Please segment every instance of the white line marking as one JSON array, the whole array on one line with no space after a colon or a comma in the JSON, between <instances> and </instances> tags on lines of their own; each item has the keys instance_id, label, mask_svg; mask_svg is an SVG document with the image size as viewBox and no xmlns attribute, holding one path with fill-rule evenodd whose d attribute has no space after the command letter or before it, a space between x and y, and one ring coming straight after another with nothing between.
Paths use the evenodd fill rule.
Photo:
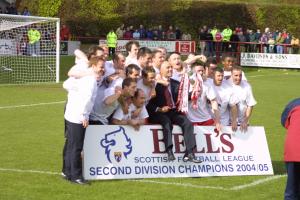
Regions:
<instances>
[{"instance_id":1,"label":"white line marking","mask_svg":"<svg viewBox=\"0 0 300 200\"><path fill-rule=\"evenodd\" d=\"M272 176L262 179L261 179L254 181L251 183L238 186L233 186L235 187L230 188L230 190L239 190L244 189L246 188L255 186L261 184L271 181L276 180L283 177L286 177L285 173L284 175L278 175Z\"/></svg>"},{"instance_id":2,"label":"white line marking","mask_svg":"<svg viewBox=\"0 0 300 200\"><path fill-rule=\"evenodd\" d=\"M130 181L146 183L160 184L167 185L173 185L178 186L189 187L201 189L210 189L225 190L229 190L223 187L207 186L195 185L188 183L184 183L168 182L161 181L145 180L127 180Z\"/></svg>"},{"instance_id":3,"label":"white line marking","mask_svg":"<svg viewBox=\"0 0 300 200\"><path fill-rule=\"evenodd\" d=\"M64 103L67 101L59 101L57 102L52 102L42 103L32 104L22 105L6 106L1 106L0 109L8 109L13 108L28 107L39 106L43 105L47 105L58 104Z\"/></svg>"},{"instance_id":4,"label":"white line marking","mask_svg":"<svg viewBox=\"0 0 300 200\"><path fill-rule=\"evenodd\" d=\"M248 77L252 77L250 78L257 77L262 77L266 75L254 75L252 76L246 76Z\"/></svg>"},{"instance_id":5,"label":"white line marking","mask_svg":"<svg viewBox=\"0 0 300 200\"><path fill-rule=\"evenodd\" d=\"M0 168L0 171L7 171L14 172L29 173L34 173L45 174L54 175L58 175L61 173L53 172L46 171L30 170L14 169L10 169Z\"/></svg>"},{"instance_id":6,"label":"white line marking","mask_svg":"<svg viewBox=\"0 0 300 200\"><path fill-rule=\"evenodd\" d=\"M283 177L286 177L286 173L282 175L276 175L257 180L247 184L236 186L230 188L222 187L200 185L196 185L188 183L181 183L171 182L157 181L142 179L133 179L125 180L123 181L135 182L148 183L166 185L173 185L178 186L195 188L202 189L211 189L229 191L235 190L233 191L241 190L259 185L268 182L279 179ZM60 173L56 172L33 170L11 169L1 168L0 168L0 172L3 171L15 172L26 173L34 173L43 174L56 175L60 175Z\"/></svg>"}]
</instances>

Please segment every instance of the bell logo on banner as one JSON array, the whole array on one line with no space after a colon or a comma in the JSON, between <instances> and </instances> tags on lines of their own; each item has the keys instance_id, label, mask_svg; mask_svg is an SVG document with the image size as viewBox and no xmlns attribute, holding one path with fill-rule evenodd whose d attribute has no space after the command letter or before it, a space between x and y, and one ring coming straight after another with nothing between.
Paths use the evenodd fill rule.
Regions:
<instances>
[{"instance_id":1,"label":"bell logo on banner","mask_svg":"<svg viewBox=\"0 0 300 200\"><path fill-rule=\"evenodd\" d=\"M120 162L122 160L123 154L127 160L127 156L132 152L132 147L131 140L126 133L124 128L119 126L119 129L116 130L108 133L104 134L104 138L100 140L100 146L105 149L106 159L107 157L108 162L112 163L115 162L111 160L113 157L116 162Z\"/></svg>"}]
</instances>

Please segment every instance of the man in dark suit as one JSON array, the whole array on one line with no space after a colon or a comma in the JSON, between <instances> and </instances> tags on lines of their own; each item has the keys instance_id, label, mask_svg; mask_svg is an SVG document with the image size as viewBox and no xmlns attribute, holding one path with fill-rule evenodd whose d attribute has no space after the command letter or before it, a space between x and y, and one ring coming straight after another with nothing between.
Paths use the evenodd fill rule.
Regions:
<instances>
[{"instance_id":1,"label":"man in dark suit","mask_svg":"<svg viewBox=\"0 0 300 200\"><path fill-rule=\"evenodd\" d=\"M168 156L169 161L175 160L172 148L173 148L172 135L173 124L179 125L182 129L186 148L186 152L183 159L185 161L189 161L199 163L202 161L197 160L194 155L193 150L196 146L194 135L193 137L194 129L192 123L188 120L186 116L177 111L175 105L177 100L179 87L179 82L173 79L171 79L172 75L172 68L169 62L165 61L161 66L160 72L161 78L169 83L168 86L162 85L164 84L157 83L155 90L157 95L148 102L147 108L149 115L149 121L152 123L157 123L162 125L165 145Z\"/></svg>"}]
</instances>

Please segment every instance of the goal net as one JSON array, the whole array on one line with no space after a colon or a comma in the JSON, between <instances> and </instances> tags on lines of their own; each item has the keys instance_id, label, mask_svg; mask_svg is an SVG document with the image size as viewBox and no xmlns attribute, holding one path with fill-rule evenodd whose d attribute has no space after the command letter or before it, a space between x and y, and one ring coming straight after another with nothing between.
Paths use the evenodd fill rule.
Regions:
<instances>
[{"instance_id":1,"label":"goal net","mask_svg":"<svg viewBox=\"0 0 300 200\"><path fill-rule=\"evenodd\" d=\"M50 82L59 82L59 56L60 52L59 41L59 18L52 18L12 15L0 14L0 84L18 84L27 83Z\"/></svg>"}]
</instances>

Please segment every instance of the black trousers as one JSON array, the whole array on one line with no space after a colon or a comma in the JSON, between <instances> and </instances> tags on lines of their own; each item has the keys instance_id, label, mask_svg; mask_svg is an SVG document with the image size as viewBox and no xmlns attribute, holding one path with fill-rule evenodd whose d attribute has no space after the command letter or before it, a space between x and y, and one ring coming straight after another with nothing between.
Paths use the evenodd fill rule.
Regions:
<instances>
[{"instance_id":1,"label":"black trousers","mask_svg":"<svg viewBox=\"0 0 300 200\"><path fill-rule=\"evenodd\" d=\"M165 113L157 112L151 116L150 117L149 119L151 123L157 123L161 125L162 125L163 131L164 141L166 149L172 149L173 147L172 134L173 124L179 125L182 129L184 138L184 141L186 148L187 153L192 153L193 150L196 146L195 137L193 136L194 132L194 128L192 124L186 116L180 113L179 113L174 109L173 109L168 112Z\"/></svg>"},{"instance_id":2,"label":"black trousers","mask_svg":"<svg viewBox=\"0 0 300 200\"><path fill-rule=\"evenodd\" d=\"M65 158L67 143L67 119L66 121L64 117L64 134L65 142L63 150L63 156L62 171L65 175ZM67 103L67 100L64 107L64 115L65 113Z\"/></svg>"},{"instance_id":3,"label":"black trousers","mask_svg":"<svg viewBox=\"0 0 300 200\"><path fill-rule=\"evenodd\" d=\"M287 180L285 192L284 196L284 200L300 200L300 162L286 162L287 176Z\"/></svg>"},{"instance_id":4,"label":"black trousers","mask_svg":"<svg viewBox=\"0 0 300 200\"><path fill-rule=\"evenodd\" d=\"M111 55L115 54L115 47L109 47L109 56L113 56Z\"/></svg>"},{"instance_id":5,"label":"black trousers","mask_svg":"<svg viewBox=\"0 0 300 200\"><path fill-rule=\"evenodd\" d=\"M66 126L67 138L65 148L65 156L63 160L65 161L65 173L68 178L72 180L76 180L77 179L82 178L82 163L81 154L83 147L84 140L85 134L85 128L83 128L82 124L78 124L70 122L66 120Z\"/></svg>"}]
</instances>

